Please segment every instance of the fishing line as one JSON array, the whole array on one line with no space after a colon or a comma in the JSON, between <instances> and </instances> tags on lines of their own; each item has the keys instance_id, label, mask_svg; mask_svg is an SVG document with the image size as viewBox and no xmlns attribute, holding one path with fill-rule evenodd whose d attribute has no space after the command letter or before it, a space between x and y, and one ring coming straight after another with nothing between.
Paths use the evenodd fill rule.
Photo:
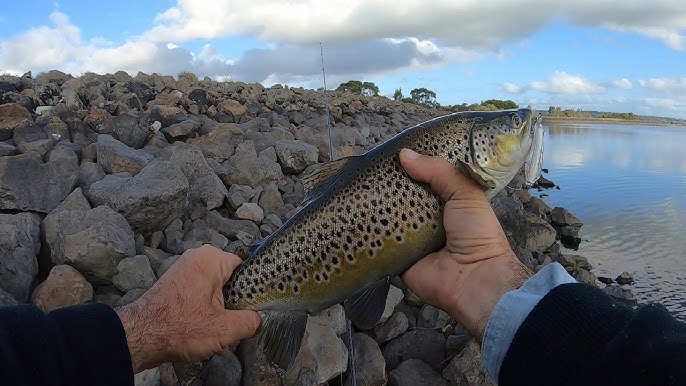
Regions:
<instances>
[{"instance_id":1,"label":"fishing line","mask_svg":"<svg viewBox=\"0 0 686 386\"><path fill-rule=\"evenodd\" d=\"M356 371L354 363L354 358L353 335L352 324L349 318L346 317L344 312L343 317L346 327L346 336L348 351L348 368L352 386L357 386L356 375ZM322 68L323 82L323 89L325 105L326 120L329 144L330 161L334 161L331 130L330 116L329 103L328 99L323 51L323 46L320 41L320 52ZM340 374L340 384L343 386L344 384L343 378L345 373L345 371ZM341 363L342 361L342 354L341 356Z\"/></svg>"}]
</instances>

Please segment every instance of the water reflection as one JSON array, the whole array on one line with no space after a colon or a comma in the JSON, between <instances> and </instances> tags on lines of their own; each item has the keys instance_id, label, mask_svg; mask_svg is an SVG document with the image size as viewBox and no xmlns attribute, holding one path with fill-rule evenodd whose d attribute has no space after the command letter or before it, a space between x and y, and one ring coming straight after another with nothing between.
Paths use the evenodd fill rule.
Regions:
<instances>
[{"instance_id":1,"label":"water reflection","mask_svg":"<svg viewBox=\"0 0 686 386\"><path fill-rule=\"evenodd\" d=\"M686 128L654 126L614 125L555 125L547 128L544 165L550 169L548 177L563 188L546 192L551 196L545 198L549 205L567 207L586 223L582 230L582 243L579 252L587 256L597 267L596 274L613 277L624 271L632 273L637 280L633 288L641 301L660 301L686 320L686 238L683 233L686 228L686 153L683 149L686 142Z\"/></svg>"}]
</instances>

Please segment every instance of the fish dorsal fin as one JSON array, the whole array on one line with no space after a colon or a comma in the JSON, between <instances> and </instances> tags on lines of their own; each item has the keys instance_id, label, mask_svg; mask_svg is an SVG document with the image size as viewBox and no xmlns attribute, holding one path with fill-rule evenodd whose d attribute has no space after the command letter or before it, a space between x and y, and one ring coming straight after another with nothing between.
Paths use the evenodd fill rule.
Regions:
<instances>
[{"instance_id":1,"label":"fish dorsal fin","mask_svg":"<svg viewBox=\"0 0 686 386\"><path fill-rule=\"evenodd\" d=\"M379 280L364 288L348 299L345 300L343 304L347 316L360 330L368 330L374 327L379 321L384 311L390 286L390 277L388 276Z\"/></svg>"},{"instance_id":2,"label":"fish dorsal fin","mask_svg":"<svg viewBox=\"0 0 686 386\"><path fill-rule=\"evenodd\" d=\"M328 162L325 163L312 165L304 171L301 179L304 189L304 203L315 197L328 186L328 184L334 180L334 176L338 174L346 165L357 157L355 156L351 156Z\"/></svg>"},{"instance_id":3,"label":"fish dorsal fin","mask_svg":"<svg viewBox=\"0 0 686 386\"><path fill-rule=\"evenodd\" d=\"M253 244L251 245L246 246L244 245L240 245L236 247L235 254L245 261L258 247L261 244Z\"/></svg>"},{"instance_id":4,"label":"fish dorsal fin","mask_svg":"<svg viewBox=\"0 0 686 386\"><path fill-rule=\"evenodd\" d=\"M292 365L298 354L301 346L307 323L307 314L303 312L277 311L270 310L260 312L262 319L262 327L259 334L259 343L263 348L267 359L277 365L282 369L286 370Z\"/></svg>"}]
</instances>

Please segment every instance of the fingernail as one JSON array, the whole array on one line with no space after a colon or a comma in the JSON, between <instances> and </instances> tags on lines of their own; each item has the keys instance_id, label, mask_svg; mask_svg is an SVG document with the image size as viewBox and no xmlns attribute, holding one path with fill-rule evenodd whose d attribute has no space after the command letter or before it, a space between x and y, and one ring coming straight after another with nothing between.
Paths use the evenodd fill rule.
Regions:
<instances>
[{"instance_id":1,"label":"fingernail","mask_svg":"<svg viewBox=\"0 0 686 386\"><path fill-rule=\"evenodd\" d=\"M401 154L402 153L406 154L404 156L410 159L415 160L419 158L420 154L410 149L406 148L405 148L401 150Z\"/></svg>"}]
</instances>

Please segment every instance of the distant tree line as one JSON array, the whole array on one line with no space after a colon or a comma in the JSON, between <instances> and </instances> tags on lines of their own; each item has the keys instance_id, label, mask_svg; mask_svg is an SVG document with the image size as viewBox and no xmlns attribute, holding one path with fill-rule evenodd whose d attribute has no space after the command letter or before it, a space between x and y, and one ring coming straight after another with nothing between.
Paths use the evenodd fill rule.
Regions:
<instances>
[{"instance_id":1,"label":"distant tree line","mask_svg":"<svg viewBox=\"0 0 686 386\"><path fill-rule=\"evenodd\" d=\"M406 98L401 88L396 89L393 95L394 100L426 106L455 112L462 111L493 111L498 110L519 108L515 101L491 99L478 103L469 104L465 103L458 105L442 105L437 102L437 96L435 92L426 88L425 87L412 89ZM372 82L365 82L357 80L350 80L339 85L335 91L351 93L358 95L377 96L379 93L379 88Z\"/></svg>"},{"instance_id":2,"label":"distant tree line","mask_svg":"<svg viewBox=\"0 0 686 386\"><path fill-rule=\"evenodd\" d=\"M639 116L632 113L602 113L599 118L611 118L615 119L634 120L639 120L640 118Z\"/></svg>"},{"instance_id":3,"label":"distant tree line","mask_svg":"<svg viewBox=\"0 0 686 386\"><path fill-rule=\"evenodd\" d=\"M591 112L585 111L578 109L577 110L569 109L562 110L560 107L550 106L548 110L549 116L554 117L558 117L581 118L592 118Z\"/></svg>"}]
</instances>

